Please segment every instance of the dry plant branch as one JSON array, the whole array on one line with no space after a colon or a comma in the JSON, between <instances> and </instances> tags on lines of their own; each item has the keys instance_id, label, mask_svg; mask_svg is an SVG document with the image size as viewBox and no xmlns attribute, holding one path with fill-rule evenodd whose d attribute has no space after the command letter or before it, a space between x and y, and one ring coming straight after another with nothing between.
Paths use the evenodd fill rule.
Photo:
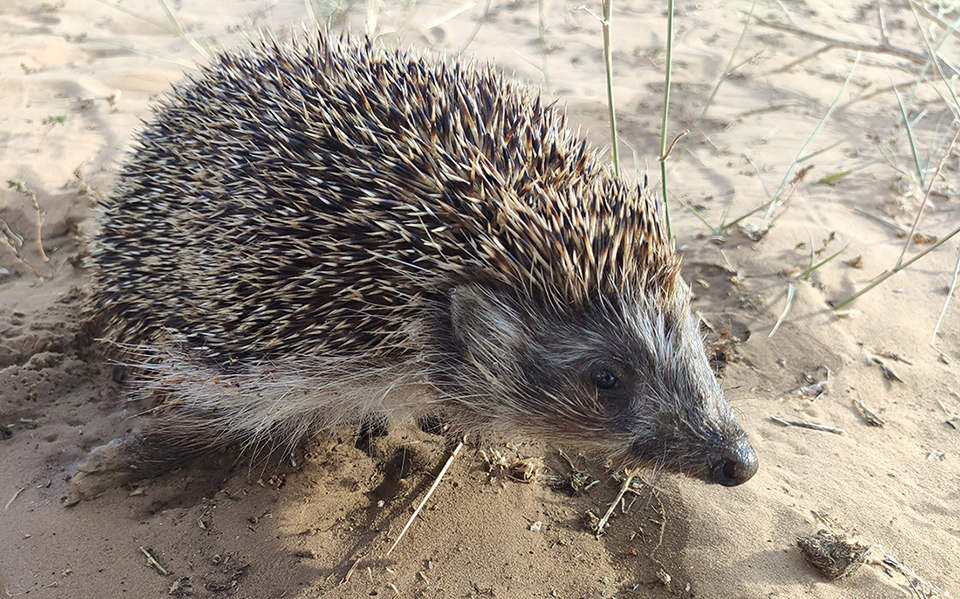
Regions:
<instances>
[{"instance_id":1,"label":"dry plant branch","mask_svg":"<svg viewBox=\"0 0 960 599\"><path fill-rule=\"evenodd\" d=\"M941 64L946 64L946 61L942 61L937 53L938 49L947 41L947 36L951 33L955 33L960 24L960 19L950 26L935 47L931 42L920 21L920 17L915 4L910 1L910 6L919 32L930 55L937 59L931 61L937 73L949 92L952 98L952 105L950 101L946 102L953 112L956 117L960 108L960 101L950 80L944 72ZM956 73L958 69L951 67L951 72ZM926 66L921 74L921 80L925 73ZM921 84L918 81L917 86Z\"/></svg>"},{"instance_id":2,"label":"dry plant branch","mask_svg":"<svg viewBox=\"0 0 960 599\"><path fill-rule=\"evenodd\" d=\"M160 564L149 550L141 546L139 549L146 557L149 564L157 570L160 574L164 576L168 576L169 572Z\"/></svg>"},{"instance_id":3,"label":"dry plant branch","mask_svg":"<svg viewBox=\"0 0 960 599\"><path fill-rule=\"evenodd\" d=\"M37 270L26 258L22 256L14 246L10 244L6 235L0 235L0 247L2 247L9 253L19 262L25 267L30 270L32 274L38 278L42 278L42 276Z\"/></svg>"},{"instance_id":4,"label":"dry plant branch","mask_svg":"<svg viewBox=\"0 0 960 599\"><path fill-rule=\"evenodd\" d=\"M906 592L912 597L923 599L941 598L948 599L951 595L941 589L918 576L913 570L893 557L884 550L880 544L873 544L865 562L872 566L878 567L883 570L886 575L890 577L895 585Z\"/></svg>"},{"instance_id":5,"label":"dry plant branch","mask_svg":"<svg viewBox=\"0 0 960 599\"><path fill-rule=\"evenodd\" d=\"M783 311L768 335L768 338L773 336L776 333L791 309L795 294L795 285L792 281L788 283L786 295L786 303Z\"/></svg>"},{"instance_id":6,"label":"dry plant branch","mask_svg":"<svg viewBox=\"0 0 960 599\"><path fill-rule=\"evenodd\" d=\"M756 16L758 23L773 29L790 33L826 44L826 46L812 53L798 59L779 69L782 72L786 72L801 63L831 49L839 48L871 53L887 54L906 59L916 64L925 65L930 59L929 55L912 51L888 44L867 44L834 38L799 28L769 21ZM939 63L953 74L957 74L950 65L945 64L938 59Z\"/></svg>"},{"instance_id":7,"label":"dry plant branch","mask_svg":"<svg viewBox=\"0 0 960 599\"><path fill-rule=\"evenodd\" d=\"M945 21L921 4L913 1L914 0L909 0L908 3L914 11L935 22L944 29L950 31L951 35L958 37L960 37L960 31L958 31L950 24Z\"/></svg>"},{"instance_id":8,"label":"dry plant branch","mask_svg":"<svg viewBox=\"0 0 960 599\"><path fill-rule=\"evenodd\" d=\"M721 223L719 230L722 233L737 225L744 220L766 208L772 208L774 204L779 202L781 206L787 204L793 196L807 175L813 167L809 166L797 172L789 183L789 188L785 194L781 191L773 195L771 199L730 222L726 223Z\"/></svg>"},{"instance_id":9,"label":"dry plant branch","mask_svg":"<svg viewBox=\"0 0 960 599\"><path fill-rule=\"evenodd\" d=\"M891 270L885 272L864 289L845 300L833 308L835 312L837 311L864 294L885 281L892 276L908 267L918 260L940 247L944 243L960 233L960 226L952 231L936 243L922 252L918 254L905 263Z\"/></svg>"},{"instance_id":10,"label":"dry plant branch","mask_svg":"<svg viewBox=\"0 0 960 599\"><path fill-rule=\"evenodd\" d=\"M940 326L947 311L950 301L954 294L958 278L958 274L960 274L960 249L958 249L958 254L952 278L951 283L948 289L947 296L931 337L930 344L932 347L942 354L943 353L936 347L935 342Z\"/></svg>"},{"instance_id":11,"label":"dry plant branch","mask_svg":"<svg viewBox=\"0 0 960 599\"><path fill-rule=\"evenodd\" d=\"M690 129L697 131L706 139L706 135L700 130L700 125L704 122L706 115L716 98L721 87L735 71L743 65L752 61L761 54L759 52L747 59L735 65L734 61L741 48L753 16L758 0L753 0L749 11L744 20L744 24L737 42L728 60L723 72L714 87L699 116ZM681 145L681 149L675 163L680 161L683 157L687 150L686 143Z\"/></svg>"},{"instance_id":12,"label":"dry plant branch","mask_svg":"<svg viewBox=\"0 0 960 599\"><path fill-rule=\"evenodd\" d=\"M957 131L946 150L927 186L924 196L910 230L906 237L905 243L897 262L898 267L902 263L911 241L914 237L915 232L924 209L927 204L932 191L934 182L938 179L942 170L953 151L960 136L960 130Z\"/></svg>"},{"instance_id":13,"label":"dry plant branch","mask_svg":"<svg viewBox=\"0 0 960 599\"><path fill-rule=\"evenodd\" d=\"M615 499L610 505L603 517L599 520L595 527L595 534L598 539L601 536L606 525L613 513L616 507L629 489L632 482L639 472L638 468L626 472L626 477Z\"/></svg>"},{"instance_id":14,"label":"dry plant branch","mask_svg":"<svg viewBox=\"0 0 960 599\"><path fill-rule=\"evenodd\" d=\"M37 247L44 262L52 271L57 270L47 256L43 248L41 231L44 220L44 216L36 197L36 192L26 187L23 181L11 179L7 181L9 187L15 188L18 192L29 197L37 216ZM3 223L2 231L0 231L0 245L19 262L28 269L38 278L43 278L39 272L16 248L14 244L22 246L23 240L18 236L14 235L7 225Z\"/></svg>"},{"instance_id":15,"label":"dry plant branch","mask_svg":"<svg viewBox=\"0 0 960 599\"><path fill-rule=\"evenodd\" d=\"M895 274L905 269L924 256L937 248L960 232L959 226L935 243L906 262L902 262L907 249L906 245L896 265L893 269L886 271L879 276L865 288L849 297L834 307L834 311L839 310L861 296L882 283ZM950 144L944 156L933 175L930 179L925 191L924 204L925 204L935 182L938 178L960 135L959 132ZM907 238L907 244L909 244L916 226L916 220L914 226Z\"/></svg>"}]
</instances>

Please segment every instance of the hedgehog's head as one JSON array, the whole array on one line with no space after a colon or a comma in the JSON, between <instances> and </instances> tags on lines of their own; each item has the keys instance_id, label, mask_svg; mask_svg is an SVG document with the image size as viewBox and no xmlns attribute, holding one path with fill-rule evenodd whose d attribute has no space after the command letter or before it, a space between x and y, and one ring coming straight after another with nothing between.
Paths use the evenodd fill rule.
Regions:
<instances>
[{"instance_id":1,"label":"hedgehog's head","mask_svg":"<svg viewBox=\"0 0 960 599\"><path fill-rule=\"evenodd\" d=\"M523 433L553 441L567 442L610 455L629 467L641 465L731 486L745 482L757 471L757 458L743 430L735 419L708 364L697 320L689 313L689 293L681 282L669 294L642 292L598 295L587 305L565 308L488 285L466 284L451 291L449 303L451 332L457 358L443 387L448 398L459 403L462 411L497 430Z\"/></svg>"}]
</instances>

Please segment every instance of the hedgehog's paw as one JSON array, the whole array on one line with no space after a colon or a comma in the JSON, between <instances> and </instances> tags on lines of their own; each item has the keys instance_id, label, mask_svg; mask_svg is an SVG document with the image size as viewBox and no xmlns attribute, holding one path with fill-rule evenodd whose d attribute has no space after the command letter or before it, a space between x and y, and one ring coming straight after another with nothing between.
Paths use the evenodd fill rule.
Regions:
<instances>
[{"instance_id":1,"label":"hedgehog's paw","mask_svg":"<svg viewBox=\"0 0 960 599\"><path fill-rule=\"evenodd\" d=\"M76 501L93 499L109 489L120 486L135 477L136 468L131 457L136 453L131 448L140 441L127 439L115 439L106 444L95 447L91 450L85 462L77 467L78 473L70 480L70 499Z\"/></svg>"}]
</instances>

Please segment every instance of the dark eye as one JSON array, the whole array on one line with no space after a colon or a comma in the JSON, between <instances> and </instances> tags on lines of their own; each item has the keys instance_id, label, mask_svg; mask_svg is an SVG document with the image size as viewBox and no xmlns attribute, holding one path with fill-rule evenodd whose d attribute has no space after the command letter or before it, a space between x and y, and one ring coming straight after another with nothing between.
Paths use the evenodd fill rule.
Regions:
<instances>
[{"instance_id":1,"label":"dark eye","mask_svg":"<svg viewBox=\"0 0 960 599\"><path fill-rule=\"evenodd\" d=\"M611 372L608 370L600 369L592 373L592 379L597 388L603 390L609 390L621 387L620 380Z\"/></svg>"}]
</instances>

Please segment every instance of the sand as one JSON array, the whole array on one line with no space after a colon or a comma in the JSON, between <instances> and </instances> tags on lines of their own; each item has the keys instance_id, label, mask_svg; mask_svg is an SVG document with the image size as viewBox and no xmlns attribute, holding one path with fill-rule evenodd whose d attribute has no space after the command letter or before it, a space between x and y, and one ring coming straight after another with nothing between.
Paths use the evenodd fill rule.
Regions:
<instances>
[{"instance_id":1,"label":"sand","mask_svg":"<svg viewBox=\"0 0 960 599\"><path fill-rule=\"evenodd\" d=\"M958 254L956 237L852 303L842 317L830 308L896 265L930 180L934 180L908 258L960 225L952 100L933 70L914 94L922 66L910 59L945 31L926 13L915 19L904 3L883 2L883 34L875 3L759 2L725 82L699 119L738 43L751 3L678 3L669 135L692 129L668 160L673 224L700 312L727 346L722 383L762 462L756 478L731 490L667 475L631 491L599 540L589 525L615 498L621 481L590 457L522 439L496 449L508 460L543 457L545 468L533 483L515 479L468 446L394 553L384 554L450 452L434 436L402 429L359 450L350 432L309 442L295 463L249 463L224 453L135 487L110 488L91 501L71 501L70 482L90 450L144 424L124 385L78 330L78 309L90 277L78 261L94 226L93 198L109 191L114 170L154 99L206 58L201 48L243 45L244 34L269 29L287 37L309 18L302 1L170 2L170 9L197 45L176 34L161 5L153 0L37 2L6 0L0 6L0 180L20 180L46 214L40 234L53 268L44 264L37 247L37 220L29 195L2 185L0 219L25 243L18 249L42 277L0 250L0 588L9 596L90 598L174 596L297 597L946 597L960 589L960 304L951 303L931 344ZM464 56L489 61L566 105L571 122L596 144L609 145L600 25L589 12L552 0L544 3L544 46L539 45L539 5L531 2L435 2L342 6L333 28L374 31L388 42L456 55L482 21ZM614 5L615 86L624 170L631 178L646 165L658 179L666 20L664 2L629 0ZM834 582L806 563L795 541L827 528L873 547L864 567ZM685 207L696 206L713 225L734 220L772 197L784 181L784 200L767 219L763 209L717 237ZM848 88L839 93L858 56L854 47L826 47L822 40L763 24L772 23L863 46ZM920 180L892 84L899 85L926 182ZM813 422L843 430L840 434L782 425L771 417ZM870 427L852 402L859 397L886 425ZM595 485L575 495L567 483L574 468ZM802 148L836 99L836 109L811 146ZM958 41L954 34L940 49L956 65ZM803 271L839 252L839 256L802 278ZM791 308L773 335L790 290ZM901 379L885 377L876 356ZM948 25L960 16L956 10L941 16ZM318 15L337 6L312 4Z\"/></svg>"}]
</instances>

